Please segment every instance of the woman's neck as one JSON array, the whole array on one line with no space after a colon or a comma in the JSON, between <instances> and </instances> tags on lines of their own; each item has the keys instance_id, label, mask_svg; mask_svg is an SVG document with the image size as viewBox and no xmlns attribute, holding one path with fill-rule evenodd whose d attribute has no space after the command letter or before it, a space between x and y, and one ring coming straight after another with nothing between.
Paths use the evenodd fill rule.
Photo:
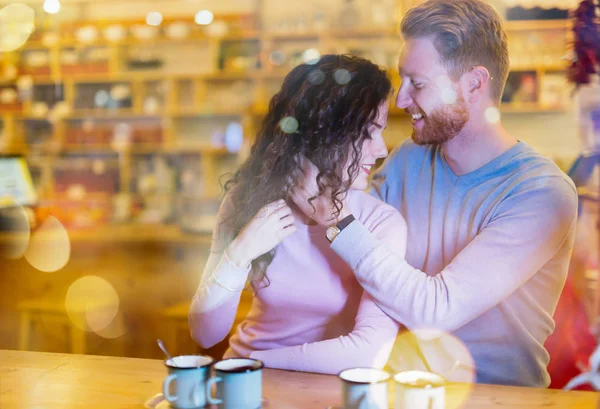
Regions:
<instances>
[{"instance_id":1,"label":"woman's neck","mask_svg":"<svg viewBox=\"0 0 600 409\"><path fill-rule=\"evenodd\" d=\"M304 213L296 204L296 203L291 200L288 200L288 205L291 209L294 217L297 220L301 223L307 225L315 225L318 223L317 222Z\"/></svg>"}]
</instances>

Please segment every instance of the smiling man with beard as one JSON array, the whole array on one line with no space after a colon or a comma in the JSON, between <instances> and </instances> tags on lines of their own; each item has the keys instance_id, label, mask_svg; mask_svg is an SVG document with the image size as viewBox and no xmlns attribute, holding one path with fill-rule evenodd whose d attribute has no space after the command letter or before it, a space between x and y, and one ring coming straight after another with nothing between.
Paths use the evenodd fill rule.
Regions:
<instances>
[{"instance_id":1,"label":"smiling man with beard","mask_svg":"<svg viewBox=\"0 0 600 409\"><path fill-rule=\"evenodd\" d=\"M546 387L550 381L547 369L549 357L543 343L554 329L553 315L566 278L575 232L577 197L573 183L555 164L506 132L500 121L498 108L509 69L507 38L501 19L493 8L480 0L430 0L407 12L400 27L405 41L399 63L402 84L395 103L412 117L412 138L401 145L387 158L382 168L374 177L374 195L399 210L406 220L408 229L406 259L402 258L376 238L357 220L343 227L330 245L350 266L363 287L386 313L411 330L430 328L451 334L465 345L473 359L475 380L484 383ZM470 362L452 362L445 368L422 348L423 366L453 378L453 371ZM414 367L414 362L406 364L407 349L396 347L389 364L396 370ZM324 213L312 216L325 226L333 224L331 214ZM347 205L337 218L341 220L356 210ZM327 202L326 194L318 199Z\"/></svg>"}]
</instances>

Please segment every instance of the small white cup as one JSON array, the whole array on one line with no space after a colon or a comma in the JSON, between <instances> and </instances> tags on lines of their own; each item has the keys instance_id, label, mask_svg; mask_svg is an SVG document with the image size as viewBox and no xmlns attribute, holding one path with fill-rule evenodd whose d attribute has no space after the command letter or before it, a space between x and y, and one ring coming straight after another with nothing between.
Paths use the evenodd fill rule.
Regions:
<instances>
[{"instance_id":1,"label":"small white cup","mask_svg":"<svg viewBox=\"0 0 600 409\"><path fill-rule=\"evenodd\" d=\"M444 378L434 373L422 371L407 371L398 373L394 377L396 390L395 409L444 409L445 401L445 383Z\"/></svg>"},{"instance_id":2,"label":"small white cup","mask_svg":"<svg viewBox=\"0 0 600 409\"><path fill-rule=\"evenodd\" d=\"M388 409L388 392L387 385L391 375L382 370L371 368L352 368L341 371L338 376L342 382L343 409Z\"/></svg>"},{"instance_id":3,"label":"small white cup","mask_svg":"<svg viewBox=\"0 0 600 409\"><path fill-rule=\"evenodd\" d=\"M168 374L163 383L163 393L171 407L179 409L187 409L201 407L205 406L207 402L206 395L206 382L208 382L210 366L213 362L213 358L208 356L196 355L175 356L164 363L168 370ZM175 394L170 393L170 385L174 382Z\"/></svg>"}]
</instances>

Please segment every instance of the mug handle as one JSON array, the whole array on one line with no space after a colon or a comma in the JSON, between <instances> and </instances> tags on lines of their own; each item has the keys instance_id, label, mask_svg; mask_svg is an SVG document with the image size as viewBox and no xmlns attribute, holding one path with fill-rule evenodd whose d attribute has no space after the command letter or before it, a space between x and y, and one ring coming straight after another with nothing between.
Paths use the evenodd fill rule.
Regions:
<instances>
[{"instance_id":1,"label":"mug handle","mask_svg":"<svg viewBox=\"0 0 600 409\"><path fill-rule=\"evenodd\" d=\"M169 374L165 379L163 383L163 394L165 398L168 402L174 402L178 399L176 395L170 395L169 392L169 386L172 381L176 379L176 374Z\"/></svg>"},{"instance_id":2,"label":"mug handle","mask_svg":"<svg viewBox=\"0 0 600 409\"><path fill-rule=\"evenodd\" d=\"M211 391L211 389L212 385L222 381L222 377L211 377L206 384L206 391L207 399L210 404L220 404L223 402L222 399L215 397L213 398Z\"/></svg>"}]
</instances>

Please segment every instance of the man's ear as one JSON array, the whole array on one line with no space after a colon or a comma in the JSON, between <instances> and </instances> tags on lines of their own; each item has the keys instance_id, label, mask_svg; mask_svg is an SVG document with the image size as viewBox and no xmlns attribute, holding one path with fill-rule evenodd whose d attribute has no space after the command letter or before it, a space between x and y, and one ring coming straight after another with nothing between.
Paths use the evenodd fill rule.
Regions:
<instances>
[{"instance_id":1,"label":"man's ear","mask_svg":"<svg viewBox=\"0 0 600 409\"><path fill-rule=\"evenodd\" d=\"M465 73L466 89L466 94L468 97L469 102L478 102L484 94L487 95L489 91L490 83L492 79L488 70L482 66L474 66L469 72Z\"/></svg>"}]
</instances>

